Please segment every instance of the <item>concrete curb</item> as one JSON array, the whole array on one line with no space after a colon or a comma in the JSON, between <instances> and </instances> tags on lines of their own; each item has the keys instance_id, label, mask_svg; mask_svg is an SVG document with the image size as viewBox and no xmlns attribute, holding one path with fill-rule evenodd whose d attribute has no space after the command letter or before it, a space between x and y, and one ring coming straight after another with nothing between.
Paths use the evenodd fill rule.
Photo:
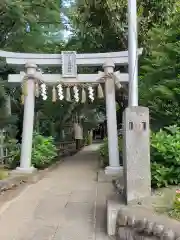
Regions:
<instances>
[{"instance_id":1,"label":"concrete curb","mask_svg":"<svg viewBox=\"0 0 180 240\"><path fill-rule=\"evenodd\" d=\"M168 240L178 240L180 237L180 232L179 228L180 224L178 221L168 218L168 217L149 212L147 209L144 209L140 207L126 207L125 209L121 209L118 214L117 219L117 239L145 239L149 240L153 239Z\"/></svg>"}]
</instances>

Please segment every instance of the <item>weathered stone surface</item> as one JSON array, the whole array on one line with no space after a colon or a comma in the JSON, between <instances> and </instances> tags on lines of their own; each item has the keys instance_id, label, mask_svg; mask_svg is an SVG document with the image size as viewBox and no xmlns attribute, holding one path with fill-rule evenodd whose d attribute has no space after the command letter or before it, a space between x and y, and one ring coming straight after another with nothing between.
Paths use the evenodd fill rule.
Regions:
<instances>
[{"instance_id":1,"label":"weathered stone surface","mask_svg":"<svg viewBox=\"0 0 180 240\"><path fill-rule=\"evenodd\" d=\"M108 199L110 200L107 200L107 231L109 236L114 236L116 232L116 226L118 213L121 207L118 201L116 200L110 199L112 200ZM123 224L123 221L122 222Z\"/></svg>"},{"instance_id":2,"label":"weathered stone surface","mask_svg":"<svg viewBox=\"0 0 180 240\"><path fill-rule=\"evenodd\" d=\"M157 240L159 239L153 236L149 236L139 235L137 233L134 237L134 240Z\"/></svg>"},{"instance_id":3,"label":"weathered stone surface","mask_svg":"<svg viewBox=\"0 0 180 240\"><path fill-rule=\"evenodd\" d=\"M145 227L144 232L148 234L152 234L153 232L153 228L155 224L154 222L148 221Z\"/></svg>"},{"instance_id":4,"label":"weathered stone surface","mask_svg":"<svg viewBox=\"0 0 180 240\"><path fill-rule=\"evenodd\" d=\"M149 133L149 112L148 108L142 107L128 107L125 111L123 117L123 124L124 128L123 131L124 143L123 150L124 178L125 192L126 202L129 203L136 201L136 202L140 202L142 198L151 197L151 185L150 162L150 156Z\"/></svg>"},{"instance_id":5,"label":"weathered stone surface","mask_svg":"<svg viewBox=\"0 0 180 240\"><path fill-rule=\"evenodd\" d=\"M124 227L120 227L118 230L118 240L133 240L134 238L134 234L133 230L129 229L131 228Z\"/></svg>"},{"instance_id":6,"label":"weathered stone surface","mask_svg":"<svg viewBox=\"0 0 180 240\"><path fill-rule=\"evenodd\" d=\"M128 217L121 212L119 212L117 219L117 224L120 226L126 226L128 221Z\"/></svg>"},{"instance_id":7,"label":"weathered stone surface","mask_svg":"<svg viewBox=\"0 0 180 240\"><path fill-rule=\"evenodd\" d=\"M161 240L175 240L176 235L175 235L174 231L170 230L165 230L161 236Z\"/></svg>"},{"instance_id":8,"label":"weathered stone surface","mask_svg":"<svg viewBox=\"0 0 180 240\"><path fill-rule=\"evenodd\" d=\"M137 205L131 205L129 206L122 206L121 209L118 214L117 223L118 235L118 239L123 239L128 236L129 232L127 231L130 231L132 235L131 237L136 240L180 240L179 233L180 235L180 227L179 222L164 215L161 215L157 214L151 210L142 206L141 207Z\"/></svg>"},{"instance_id":9,"label":"weathered stone surface","mask_svg":"<svg viewBox=\"0 0 180 240\"><path fill-rule=\"evenodd\" d=\"M135 225L136 220L134 216L130 217L132 216L129 216L127 222L128 226L132 227L136 226Z\"/></svg>"},{"instance_id":10,"label":"weathered stone surface","mask_svg":"<svg viewBox=\"0 0 180 240\"><path fill-rule=\"evenodd\" d=\"M103 171L102 169L98 171L98 182L110 182L111 184L112 180L114 183L118 177L118 180L122 175L123 177L123 168L122 170L117 176L115 175L109 175L111 174L107 175L104 170Z\"/></svg>"},{"instance_id":11,"label":"weathered stone surface","mask_svg":"<svg viewBox=\"0 0 180 240\"><path fill-rule=\"evenodd\" d=\"M140 232L144 231L146 227L147 221L148 220L144 218L143 220L139 220L135 222L135 226L134 226L137 231Z\"/></svg>"},{"instance_id":12,"label":"weathered stone surface","mask_svg":"<svg viewBox=\"0 0 180 240\"><path fill-rule=\"evenodd\" d=\"M164 225L156 224L155 224L153 228L153 234L156 236L160 237L163 233L164 229Z\"/></svg>"},{"instance_id":13,"label":"weathered stone surface","mask_svg":"<svg viewBox=\"0 0 180 240\"><path fill-rule=\"evenodd\" d=\"M145 236L137 234L135 234L134 239L135 240L145 240ZM149 240L151 239L146 239Z\"/></svg>"}]
</instances>

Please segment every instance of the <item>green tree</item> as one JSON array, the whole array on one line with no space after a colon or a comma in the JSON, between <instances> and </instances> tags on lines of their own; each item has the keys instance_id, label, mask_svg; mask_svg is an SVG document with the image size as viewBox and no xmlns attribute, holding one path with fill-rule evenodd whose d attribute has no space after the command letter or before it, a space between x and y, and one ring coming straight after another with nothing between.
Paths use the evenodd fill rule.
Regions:
<instances>
[{"instance_id":1,"label":"green tree","mask_svg":"<svg viewBox=\"0 0 180 240\"><path fill-rule=\"evenodd\" d=\"M87 52L96 51L118 51L127 50L128 44L127 33L128 35L127 10L127 0L105 0L101 1L93 0L76 0L69 10L67 12L68 17L69 15L70 23L72 28L73 36L69 42L69 47L76 47L80 51ZM138 7L138 21L139 27L138 31L139 35L139 47L146 47L147 37L148 31L152 28L154 24L162 25L169 19L169 15L173 9L176 0L163 0L157 1L155 0L151 1L147 0L143 1L139 0L137 1Z\"/></svg>"},{"instance_id":2,"label":"green tree","mask_svg":"<svg viewBox=\"0 0 180 240\"><path fill-rule=\"evenodd\" d=\"M179 63L180 59L180 31L177 25L180 20L180 7L177 5L175 12L173 12L170 19L169 18L168 27L162 26L153 28L149 35L149 39L148 43L149 47L149 54L147 58L146 58L142 67L142 75L140 85L140 92L141 100L142 104L147 106L150 108L153 126L158 128L161 127L176 124L180 125L180 107L179 103L180 99L180 67Z\"/></svg>"},{"instance_id":3,"label":"green tree","mask_svg":"<svg viewBox=\"0 0 180 240\"><path fill-rule=\"evenodd\" d=\"M48 43L48 41L52 40L52 33L56 32L62 29L60 14L61 1L57 0L53 1L49 0L33 1L35 0L10 0L2 0L0 6L0 48L7 49L13 51L30 52L41 51L43 45Z\"/></svg>"},{"instance_id":4,"label":"green tree","mask_svg":"<svg viewBox=\"0 0 180 240\"><path fill-rule=\"evenodd\" d=\"M86 0L76 0L67 11L67 15L69 18L70 27L72 32L72 35L66 47L72 50L76 50L79 52L97 52L120 51L128 49L128 40L127 5L128 0L106 0L102 1ZM144 51L145 53L140 60L140 64L143 60L145 55L149 51L148 40L149 37L148 32L152 29L154 25L167 25L169 21L172 10L173 11L176 0L169 0L151 1L147 0L143 1L137 0L138 8L138 26L139 46L148 51ZM122 115L123 111L127 105L127 101L126 96L129 91L125 88L117 91L116 96L116 100L120 107L118 111L117 110L118 122L120 124L122 120ZM127 72L127 67L120 68L121 72Z\"/></svg>"},{"instance_id":5,"label":"green tree","mask_svg":"<svg viewBox=\"0 0 180 240\"><path fill-rule=\"evenodd\" d=\"M49 0L42 0L38 1L32 0L2 0L0 4L0 49L11 51L20 52L60 52L64 45L63 37L61 33L63 29L62 18L60 14L61 10L62 2L58 0L53 1ZM16 88L7 85L7 77L9 73L16 73L16 69L11 69L10 66L6 66L3 59L0 59L0 76L2 80L0 84L0 92L6 93L7 92L11 94L12 104L12 110L13 114L16 114L19 120L18 127L20 129L22 128L22 124L23 108L20 104L20 98L21 90L20 85ZM5 125L5 120L4 109L0 107L1 116L3 116L3 121ZM21 130L19 134L21 137ZM3 87L5 84L5 88Z\"/></svg>"}]
</instances>

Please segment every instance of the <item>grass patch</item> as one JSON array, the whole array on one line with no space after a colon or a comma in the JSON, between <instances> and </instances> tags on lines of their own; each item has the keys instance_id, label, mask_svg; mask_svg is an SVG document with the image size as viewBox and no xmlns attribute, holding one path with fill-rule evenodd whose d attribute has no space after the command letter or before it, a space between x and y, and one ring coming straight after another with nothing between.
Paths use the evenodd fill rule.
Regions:
<instances>
[{"instance_id":1,"label":"grass patch","mask_svg":"<svg viewBox=\"0 0 180 240\"><path fill-rule=\"evenodd\" d=\"M177 220L180 221L180 211L177 209L173 209L174 210L170 210L168 213L168 215L172 218Z\"/></svg>"},{"instance_id":2,"label":"grass patch","mask_svg":"<svg viewBox=\"0 0 180 240\"><path fill-rule=\"evenodd\" d=\"M155 210L157 213L166 215L176 220L180 221L180 210L174 207L174 203L176 196L176 191L178 187L176 186L177 187L172 186L174 187L170 187L159 189L161 190L156 190L153 197L153 206Z\"/></svg>"},{"instance_id":3,"label":"grass patch","mask_svg":"<svg viewBox=\"0 0 180 240\"><path fill-rule=\"evenodd\" d=\"M0 169L0 180L4 180L5 179L9 176L9 172L8 171L4 169Z\"/></svg>"}]
</instances>

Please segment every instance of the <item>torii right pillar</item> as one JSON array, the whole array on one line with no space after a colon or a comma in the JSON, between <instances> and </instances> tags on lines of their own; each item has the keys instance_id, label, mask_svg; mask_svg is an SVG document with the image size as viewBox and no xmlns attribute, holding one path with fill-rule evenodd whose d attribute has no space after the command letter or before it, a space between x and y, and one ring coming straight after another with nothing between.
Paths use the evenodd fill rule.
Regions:
<instances>
[{"instance_id":1,"label":"torii right pillar","mask_svg":"<svg viewBox=\"0 0 180 240\"><path fill-rule=\"evenodd\" d=\"M120 173L121 167L120 169L119 156L118 140L117 125L116 110L115 89L115 83L113 78L114 70L115 66L113 62L109 61L107 61L103 66L105 75L106 77L105 83L106 101L106 105L107 125L108 141L109 161L109 166L105 168L105 173L109 175L116 175Z\"/></svg>"}]
</instances>

